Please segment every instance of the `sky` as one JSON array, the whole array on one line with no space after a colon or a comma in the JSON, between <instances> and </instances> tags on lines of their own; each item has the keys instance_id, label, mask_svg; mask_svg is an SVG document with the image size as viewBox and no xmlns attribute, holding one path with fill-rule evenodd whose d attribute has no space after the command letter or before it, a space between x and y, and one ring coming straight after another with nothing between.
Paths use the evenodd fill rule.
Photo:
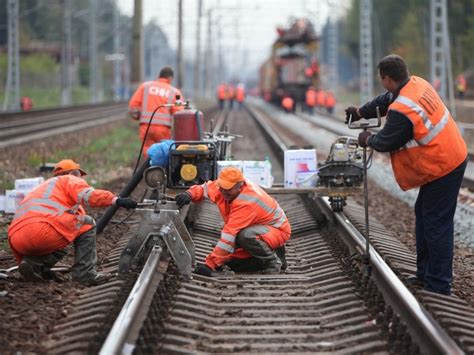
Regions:
<instances>
[{"instance_id":1,"label":"sky","mask_svg":"<svg viewBox=\"0 0 474 355\"><path fill-rule=\"evenodd\" d=\"M217 28L217 22L221 23L221 44L225 61L234 71L253 72L269 57L271 45L276 38L276 29L278 25L285 27L288 25L290 17L308 17L314 24L318 33L327 20L330 12L333 17L339 15L349 6L350 0L203 0L203 15L201 23L201 49L205 48L207 28L207 15L210 8L214 22L213 28ZM178 18L178 0L143 0L144 14L144 23L154 20L158 23L168 37L169 42L173 48L177 48ZM198 0L183 0L184 25L183 40L184 57L195 59L196 27ZM116 0L122 12L131 16L133 12L134 0Z\"/></svg>"}]
</instances>

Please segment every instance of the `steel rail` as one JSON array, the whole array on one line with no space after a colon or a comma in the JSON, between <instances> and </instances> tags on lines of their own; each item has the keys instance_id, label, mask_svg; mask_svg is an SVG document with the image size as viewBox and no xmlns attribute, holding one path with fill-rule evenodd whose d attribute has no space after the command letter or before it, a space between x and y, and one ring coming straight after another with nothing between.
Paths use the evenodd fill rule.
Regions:
<instances>
[{"instance_id":1,"label":"steel rail","mask_svg":"<svg viewBox=\"0 0 474 355\"><path fill-rule=\"evenodd\" d=\"M156 245L152 250L142 270L121 310L112 327L99 353L100 355L121 354L132 354L135 347L136 340L146 316L154 294L159 283L163 278L168 266L169 258L161 261L162 248Z\"/></svg>"},{"instance_id":2,"label":"steel rail","mask_svg":"<svg viewBox=\"0 0 474 355\"><path fill-rule=\"evenodd\" d=\"M410 334L424 352L432 354L460 354L464 353L449 335L443 330L439 324L416 299L385 262L378 252L370 245L370 262L373 272L373 278L383 295L385 300L399 315L408 328ZM333 212L326 197L316 197L315 200L330 221L337 221L337 225L347 238L343 239L353 252L357 252L360 256L364 255L366 247L366 239L349 220L343 212ZM247 110L261 128L268 139L277 139L271 145L279 150L278 154L282 157L286 146L270 126L265 121L261 115L246 105Z\"/></svg>"}]
</instances>

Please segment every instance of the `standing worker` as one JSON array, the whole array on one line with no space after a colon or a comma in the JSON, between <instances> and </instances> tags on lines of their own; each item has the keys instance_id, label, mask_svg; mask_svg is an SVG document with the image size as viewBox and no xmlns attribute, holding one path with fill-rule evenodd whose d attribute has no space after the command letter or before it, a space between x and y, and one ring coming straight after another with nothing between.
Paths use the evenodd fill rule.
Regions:
<instances>
[{"instance_id":1,"label":"standing worker","mask_svg":"<svg viewBox=\"0 0 474 355\"><path fill-rule=\"evenodd\" d=\"M312 115L314 112L314 108L316 104L316 98L317 94L315 88L311 86L306 90L305 97L305 104L307 112Z\"/></svg>"},{"instance_id":2,"label":"standing worker","mask_svg":"<svg viewBox=\"0 0 474 355\"><path fill-rule=\"evenodd\" d=\"M224 109L224 106L227 95L227 87L225 83L222 83L218 86L217 91L217 97L219 105L219 109L222 110Z\"/></svg>"},{"instance_id":3,"label":"standing worker","mask_svg":"<svg viewBox=\"0 0 474 355\"><path fill-rule=\"evenodd\" d=\"M249 257L257 262L257 267L265 273L279 273L282 268L286 269L284 246L291 234L291 227L284 212L277 202L258 186L246 179L238 168L232 167L226 167L221 172L217 180L207 182L201 185L195 185L185 192L177 195L176 202L180 207L191 202L200 202L206 198L217 204L225 224L222 230L220 239L213 251L207 257L204 265L198 265L195 272L210 277L212 272L225 264L230 265L235 261L250 262Z\"/></svg>"},{"instance_id":4,"label":"standing worker","mask_svg":"<svg viewBox=\"0 0 474 355\"><path fill-rule=\"evenodd\" d=\"M229 100L229 109L233 109L233 105L235 97L235 89L233 85L231 84L230 83L227 87L227 97L226 95L228 102Z\"/></svg>"},{"instance_id":5,"label":"standing worker","mask_svg":"<svg viewBox=\"0 0 474 355\"><path fill-rule=\"evenodd\" d=\"M23 96L20 101L20 106L22 111L29 111L33 109L33 103L31 98L27 96Z\"/></svg>"},{"instance_id":6,"label":"standing worker","mask_svg":"<svg viewBox=\"0 0 474 355\"><path fill-rule=\"evenodd\" d=\"M459 74L456 80L457 84L457 90L459 98L462 100L464 99L465 92L467 87L467 83L464 75L462 74L463 73Z\"/></svg>"},{"instance_id":7,"label":"standing worker","mask_svg":"<svg viewBox=\"0 0 474 355\"><path fill-rule=\"evenodd\" d=\"M284 96L282 100L281 105L286 112L290 113L294 111L294 101L292 97L288 96Z\"/></svg>"},{"instance_id":8,"label":"standing worker","mask_svg":"<svg viewBox=\"0 0 474 355\"><path fill-rule=\"evenodd\" d=\"M43 281L56 278L50 269L67 253L65 249L69 244L74 243L74 264L72 268L72 279L86 286L98 285L107 281L112 275L99 273L96 270L97 259L96 250L96 230L94 218L86 214L83 206L102 207L114 205L127 208L136 208L137 204L133 199L117 197L109 191L94 189L81 177L87 174L73 160L65 159L56 164L53 173L53 177L47 180L31 192L22 200L8 229L8 241L18 264L19 274L27 281Z\"/></svg>"},{"instance_id":9,"label":"standing worker","mask_svg":"<svg viewBox=\"0 0 474 355\"><path fill-rule=\"evenodd\" d=\"M245 89L244 84L240 83L238 85L236 89L236 94L235 96L238 103L238 109L241 110L243 106L243 103L245 99Z\"/></svg>"},{"instance_id":10,"label":"standing worker","mask_svg":"<svg viewBox=\"0 0 474 355\"><path fill-rule=\"evenodd\" d=\"M380 113L387 116L386 125L374 136L368 131L360 132L358 139L361 147L370 147L379 152L390 152L392 167L397 182L404 191L420 187L419 193L415 204L417 267L416 277L412 276L407 281L412 284L423 285L425 290L447 295L451 294L453 250L454 218L458 194L467 163L467 148L453 118L434 88L425 80L416 76L410 76L405 62L400 56L392 54L383 58L377 66L382 86L389 91L377 97L370 102L359 108L351 106L346 109L346 121L351 115L353 121L376 116L376 107L380 108Z\"/></svg>"},{"instance_id":11,"label":"standing worker","mask_svg":"<svg viewBox=\"0 0 474 355\"><path fill-rule=\"evenodd\" d=\"M325 105L326 109L329 114L333 114L335 109L336 101L335 95L331 92L328 91L326 94L325 101Z\"/></svg>"},{"instance_id":12,"label":"standing worker","mask_svg":"<svg viewBox=\"0 0 474 355\"><path fill-rule=\"evenodd\" d=\"M140 126L139 136L142 143L144 140L143 153L146 157L148 148L153 144L171 138L172 117L174 113L183 109L181 106L174 106L168 107L162 106L175 104L177 100L183 100L180 90L171 85L174 75L174 73L171 67L163 67L160 72L158 80L150 81L142 83L130 99L129 106L130 114L134 119L139 120ZM144 137L148 127L153 113L159 107L153 116L147 135Z\"/></svg>"}]
</instances>

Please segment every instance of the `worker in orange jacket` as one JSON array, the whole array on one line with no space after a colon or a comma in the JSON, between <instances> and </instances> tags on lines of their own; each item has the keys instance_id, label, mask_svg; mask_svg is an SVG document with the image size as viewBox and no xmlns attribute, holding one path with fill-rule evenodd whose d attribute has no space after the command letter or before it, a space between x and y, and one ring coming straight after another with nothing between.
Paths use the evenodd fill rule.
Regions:
<instances>
[{"instance_id":1,"label":"worker in orange jacket","mask_svg":"<svg viewBox=\"0 0 474 355\"><path fill-rule=\"evenodd\" d=\"M233 85L229 84L227 87L227 99L229 103L229 109L232 109L235 97L235 89Z\"/></svg>"},{"instance_id":2,"label":"worker in orange jacket","mask_svg":"<svg viewBox=\"0 0 474 355\"><path fill-rule=\"evenodd\" d=\"M281 104L283 108L286 112L293 112L294 110L294 99L289 96L285 96L282 100Z\"/></svg>"},{"instance_id":3,"label":"worker in orange jacket","mask_svg":"<svg viewBox=\"0 0 474 355\"><path fill-rule=\"evenodd\" d=\"M452 268L454 241L454 217L459 192L468 159L468 153L466 144L451 114L434 88L425 80L420 77L409 75L406 63L400 56L392 54L383 58L377 66L381 83L387 91L361 107L351 106L346 109L347 120L357 121L363 117L368 118L375 117L378 111L387 118L384 128L375 134L365 130L358 135L359 146L368 147L381 152L390 152L391 163L395 178L402 190L419 188L418 196L415 204L417 268L416 274L407 279L408 283L423 286L425 290L447 295L451 294Z\"/></svg>"},{"instance_id":4,"label":"worker in orange jacket","mask_svg":"<svg viewBox=\"0 0 474 355\"><path fill-rule=\"evenodd\" d=\"M245 99L245 88L243 84L239 84L236 89L236 93L235 97L237 102L238 102L238 109L241 110Z\"/></svg>"},{"instance_id":5,"label":"worker in orange jacket","mask_svg":"<svg viewBox=\"0 0 474 355\"><path fill-rule=\"evenodd\" d=\"M305 102L308 113L313 114L315 105L316 105L316 98L317 94L315 89L312 86L308 88L305 94Z\"/></svg>"},{"instance_id":6,"label":"worker in orange jacket","mask_svg":"<svg viewBox=\"0 0 474 355\"><path fill-rule=\"evenodd\" d=\"M177 195L176 202L180 207L191 202L200 202L205 198L217 204L225 224L222 230L220 239L211 253L206 257L204 265L198 265L195 271L206 276L212 276L212 272L226 264L236 271L244 271L246 263L255 263L258 269L266 273L278 273L287 267L284 252L284 246L291 234L291 227L284 212L277 202L258 186L246 179L237 167L226 167L221 172L217 180L193 186L185 192Z\"/></svg>"},{"instance_id":7,"label":"worker in orange jacket","mask_svg":"<svg viewBox=\"0 0 474 355\"><path fill-rule=\"evenodd\" d=\"M326 94L325 101L325 105L326 109L329 114L333 114L334 112L335 107L336 103L336 99L333 93L328 91Z\"/></svg>"},{"instance_id":8,"label":"worker in orange jacket","mask_svg":"<svg viewBox=\"0 0 474 355\"><path fill-rule=\"evenodd\" d=\"M33 109L33 102L31 98L27 96L23 96L20 101L20 106L22 111L29 111Z\"/></svg>"},{"instance_id":9,"label":"worker in orange jacket","mask_svg":"<svg viewBox=\"0 0 474 355\"><path fill-rule=\"evenodd\" d=\"M217 91L217 97L219 105L220 110L223 110L224 108L225 101L227 97L227 85L224 83L222 83L218 86Z\"/></svg>"},{"instance_id":10,"label":"worker in orange jacket","mask_svg":"<svg viewBox=\"0 0 474 355\"><path fill-rule=\"evenodd\" d=\"M462 100L464 99L464 95L467 87L467 82L465 77L462 73L458 75L456 79L456 87L459 98Z\"/></svg>"},{"instance_id":11,"label":"worker in orange jacket","mask_svg":"<svg viewBox=\"0 0 474 355\"><path fill-rule=\"evenodd\" d=\"M143 153L146 157L148 148L153 144L171 138L172 117L174 113L183 109L182 105L177 107L176 102L184 99L179 89L176 88L171 85L174 75L172 68L168 67L163 67L160 72L158 80L150 81L142 83L133 95L129 102L129 111L133 119L139 120L140 126L139 130L140 140L144 142ZM163 105L173 105L174 103L176 106L170 106L166 107ZM150 124L151 115L153 116ZM157 110L154 115L152 113Z\"/></svg>"},{"instance_id":12,"label":"worker in orange jacket","mask_svg":"<svg viewBox=\"0 0 474 355\"><path fill-rule=\"evenodd\" d=\"M138 205L133 199L116 197L112 192L92 188L82 177L86 174L74 160L66 159L56 164L53 173L53 177L47 180L28 194L21 202L17 209L13 220L8 230L8 241L18 264L19 273L27 281L42 281L56 278L50 269L67 253L65 249L70 243L74 243L74 264L71 269L73 280L87 286L98 285L108 280L110 275L96 272L97 259L96 252L96 231L94 218L86 214L83 206L102 207L114 205L127 208L134 208Z\"/></svg>"}]
</instances>

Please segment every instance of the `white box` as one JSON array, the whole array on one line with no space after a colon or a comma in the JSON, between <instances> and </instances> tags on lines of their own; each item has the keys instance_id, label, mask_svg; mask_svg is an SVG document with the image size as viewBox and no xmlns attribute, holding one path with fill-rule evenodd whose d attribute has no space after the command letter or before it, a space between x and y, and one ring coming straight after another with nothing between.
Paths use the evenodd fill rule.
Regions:
<instances>
[{"instance_id":1,"label":"white box","mask_svg":"<svg viewBox=\"0 0 474 355\"><path fill-rule=\"evenodd\" d=\"M284 156L284 184L285 188L297 188L296 179L296 173L317 172L317 162L316 149L299 149L297 150L289 150L285 151Z\"/></svg>"},{"instance_id":2,"label":"white box","mask_svg":"<svg viewBox=\"0 0 474 355\"><path fill-rule=\"evenodd\" d=\"M230 161L218 161L217 164L218 169L217 174L219 175L223 168L233 166L231 167L236 167L242 171L242 161L240 160Z\"/></svg>"},{"instance_id":3,"label":"white box","mask_svg":"<svg viewBox=\"0 0 474 355\"><path fill-rule=\"evenodd\" d=\"M17 209L19 204L24 198L28 193L28 191L16 190L6 190L6 198L5 209L5 213L15 213L16 209Z\"/></svg>"},{"instance_id":4,"label":"white box","mask_svg":"<svg viewBox=\"0 0 474 355\"><path fill-rule=\"evenodd\" d=\"M41 184L45 181L43 177L37 177L33 178L29 178L17 179L15 181L15 190L30 191L32 190Z\"/></svg>"},{"instance_id":5,"label":"white box","mask_svg":"<svg viewBox=\"0 0 474 355\"><path fill-rule=\"evenodd\" d=\"M269 161L243 161L242 169L245 177L254 183L259 185L265 188L270 188L273 183L273 177L271 173L271 165Z\"/></svg>"},{"instance_id":6,"label":"white box","mask_svg":"<svg viewBox=\"0 0 474 355\"><path fill-rule=\"evenodd\" d=\"M6 207L6 196L4 195L0 195L0 212L4 212Z\"/></svg>"}]
</instances>

